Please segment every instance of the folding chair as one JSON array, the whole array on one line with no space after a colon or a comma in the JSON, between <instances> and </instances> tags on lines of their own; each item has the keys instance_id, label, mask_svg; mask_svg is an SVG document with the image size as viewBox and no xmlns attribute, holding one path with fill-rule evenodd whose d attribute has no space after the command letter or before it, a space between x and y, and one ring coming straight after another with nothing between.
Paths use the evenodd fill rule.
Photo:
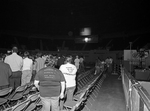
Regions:
<instances>
[{"instance_id":1,"label":"folding chair","mask_svg":"<svg viewBox=\"0 0 150 111\"><path fill-rule=\"evenodd\" d=\"M8 87L10 88L7 88L0 90L0 97L5 97L9 96L9 95L12 91L12 87Z\"/></svg>"},{"instance_id":2,"label":"folding chair","mask_svg":"<svg viewBox=\"0 0 150 111\"><path fill-rule=\"evenodd\" d=\"M28 105L30 102L30 100L27 100L18 104L13 107L12 107L11 111L24 111L24 110Z\"/></svg>"},{"instance_id":3,"label":"folding chair","mask_svg":"<svg viewBox=\"0 0 150 111\"><path fill-rule=\"evenodd\" d=\"M30 95L30 91L32 91L32 87L34 86L33 82L28 83L27 84L26 83L27 87L23 94L26 98L27 97Z\"/></svg>"},{"instance_id":4,"label":"folding chair","mask_svg":"<svg viewBox=\"0 0 150 111\"><path fill-rule=\"evenodd\" d=\"M31 95L26 99L30 101L28 105L25 109L24 111L31 111L35 109L37 105L36 105L39 99L40 99L39 92L38 92L35 94Z\"/></svg>"},{"instance_id":5,"label":"folding chair","mask_svg":"<svg viewBox=\"0 0 150 111\"><path fill-rule=\"evenodd\" d=\"M42 107L42 102L40 98L36 101L36 111L40 111Z\"/></svg>"},{"instance_id":6,"label":"folding chair","mask_svg":"<svg viewBox=\"0 0 150 111\"><path fill-rule=\"evenodd\" d=\"M82 97L87 96L88 93L91 86L89 85L79 93L76 93L73 98L73 100L77 101L82 98Z\"/></svg>"},{"instance_id":7,"label":"folding chair","mask_svg":"<svg viewBox=\"0 0 150 111\"><path fill-rule=\"evenodd\" d=\"M82 99L75 104L76 105L72 107L70 111L76 111L83 108L83 107L80 106L84 106L85 100L83 97Z\"/></svg>"},{"instance_id":8,"label":"folding chair","mask_svg":"<svg viewBox=\"0 0 150 111\"><path fill-rule=\"evenodd\" d=\"M3 110L7 107L5 106L6 104L9 108L9 104L7 104L8 100L7 98L10 94L12 91L12 87L8 87L10 88L6 88L2 90L0 90L0 107L1 105L0 110L3 109Z\"/></svg>"},{"instance_id":9,"label":"folding chair","mask_svg":"<svg viewBox=\"0 0 150 111\"><path fill-rule=\"evenodd\" d=\"M77 101L72 100L74 101L66 101L64 104L64 108L67 110L71 109L72 107L73 109L73 105L74 106L80 101L84 99L85 100L86 100L86 96L87 90L85 90L80 96L78 100L77 98Z\"/></svg>"},{"instance_id":10,"label":"folding chair","mask_svg":"<svg viewBox=\"0 0 150 111\"><path fill-rule=\"evenodd\" d=\"M80 108L79 106L81 106L81 104L84 105L81 103L85 103L86 98L82 98L77 101L68 101L67 104L66 102L64 106L65 110L70 111L74 111Z\"/></svg>"},{"instance_id":11,"label":"folding chair","mask_svg":"<svg viewBox=\"0 0 150 111\"><path fill-rule=\"evenodd\" d=\"M9 104L11 105L12 101L14 103L18 103L19 101L20 100L24 97L23 94L27 87L27 85L25 85L17 87L15 91L8 97ZM14 105L14 104L13 103L13 105Z\"/></svg>"}]
</instances>

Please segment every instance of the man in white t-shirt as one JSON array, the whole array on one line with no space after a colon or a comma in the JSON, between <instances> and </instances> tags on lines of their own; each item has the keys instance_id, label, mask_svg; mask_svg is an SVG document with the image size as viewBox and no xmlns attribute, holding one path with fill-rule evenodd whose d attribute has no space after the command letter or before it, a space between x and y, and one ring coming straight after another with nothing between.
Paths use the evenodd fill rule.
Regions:
<instances>
[{"instance_id":1,"label":"man in white t-shirt","mask_svg":"<svg viewBox=\"0 0 150 111\"><path fill-rule=\"evenodd\" d=\"M66 82L66 101L72 101L73 100L73 96L76 86L76 77L77 69L75 65L70 62L72 62L72 58L70 56L66 57L66 59L65 64L61 65L59 69L64 75ZM60 106L62 110L63 102L60 103L61 106Z\"/></svg>"},{"instance_id":2,"label":"man in white t-shirt","mask_svg":"<svg viewBox=\"0 0 150 111\"><path fill-rule=\"evenodd\" d=\"M15 89L21 85L21 79L22 73L21 69L22 71L23 60L21 56L19 55L18 54L18 49L15 45L12 49L12 54L8 55L5 59L4 62L10 65L10 67L12 71L12 75L10 77L10 82L9 80L10 84L10 88L11 86L14 90Z\"/></svg>"}]
</instances>

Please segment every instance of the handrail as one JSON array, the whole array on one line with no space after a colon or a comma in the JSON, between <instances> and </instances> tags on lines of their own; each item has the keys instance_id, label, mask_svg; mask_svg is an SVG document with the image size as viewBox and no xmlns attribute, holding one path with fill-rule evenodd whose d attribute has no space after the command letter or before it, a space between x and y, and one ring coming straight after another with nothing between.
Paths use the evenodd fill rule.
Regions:
<instances>
[{"instance_id":1,"label":"handrail","mask_svg":"<svg viewBox=\"0 0 150 111\"><path fill-rule=\"evenodd\" d=\"M146 106L149 111L150 111L150 95L147 91L134 77L124 68L122 69L124 70L126 75L131 82L131 88L134 87L137 91L141 99ZM131 90L130 88L129 90Z\"/></svg>"}]
</instances>

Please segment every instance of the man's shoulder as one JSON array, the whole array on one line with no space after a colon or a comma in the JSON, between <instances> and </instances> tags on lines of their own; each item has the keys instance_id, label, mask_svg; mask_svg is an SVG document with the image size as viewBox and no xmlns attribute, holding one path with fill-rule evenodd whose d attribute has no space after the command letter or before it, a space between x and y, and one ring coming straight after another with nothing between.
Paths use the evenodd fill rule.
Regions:
<instances>
[{"instance_id":1,"label":"man's shoulder","mask_svg":"<svg viewBox=\"0 0 150 111\"><path fill-rule=\"evenodd\" d=\"M0 65L7 67L9 67L9 64L8 63L0 62Z\"/></svg>"},{"instance_id":2,"label":"man's shoulder","mask_svg":"<svg viewBox=\"0 0 150 111\"><path fill-rule=\"evenodd\" d=\"M70 67L75 68L77 67L73 64L66 64L65 68L66 67Z\"/></svg>"},{"instance_id":3,"label":"man's shoulder","mask_svg":"<svg viewBox=\"0 0 150 111\"><path fill-rule=\"evenodd\" d=\"M61 71L59 69L51 67L46 67L44 68L43 68L39 71L43 72L41 71L46 72L44 71L49 72L61 73Z\"/></svg>"},{"instance_id":4,"label":"man's shoulder","mask_svg":"<svg viewBox=\"0 0 150 111\"><path fill-rule=\"evenodd\" d=\"M20 55L16 54L12 55L10 55L10 57L14 57L15 56L19 58L19 59L23 59Z\"/></svg>"}]
</instances>

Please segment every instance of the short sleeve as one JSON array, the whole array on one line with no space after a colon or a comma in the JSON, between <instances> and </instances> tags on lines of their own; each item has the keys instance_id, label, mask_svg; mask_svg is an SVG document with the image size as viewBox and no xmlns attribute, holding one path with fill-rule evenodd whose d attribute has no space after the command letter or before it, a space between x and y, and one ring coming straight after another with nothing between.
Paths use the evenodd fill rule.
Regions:
<instances>
[{"instance_id":1,"label":"short sleeve","mask_svg":"<svg viewBox=\"0 0 150 111\"><path fill-rule=\"evenodd\" d=\"M62 64L59 69L62 73Z\"/></svg>"}]
</instances>

